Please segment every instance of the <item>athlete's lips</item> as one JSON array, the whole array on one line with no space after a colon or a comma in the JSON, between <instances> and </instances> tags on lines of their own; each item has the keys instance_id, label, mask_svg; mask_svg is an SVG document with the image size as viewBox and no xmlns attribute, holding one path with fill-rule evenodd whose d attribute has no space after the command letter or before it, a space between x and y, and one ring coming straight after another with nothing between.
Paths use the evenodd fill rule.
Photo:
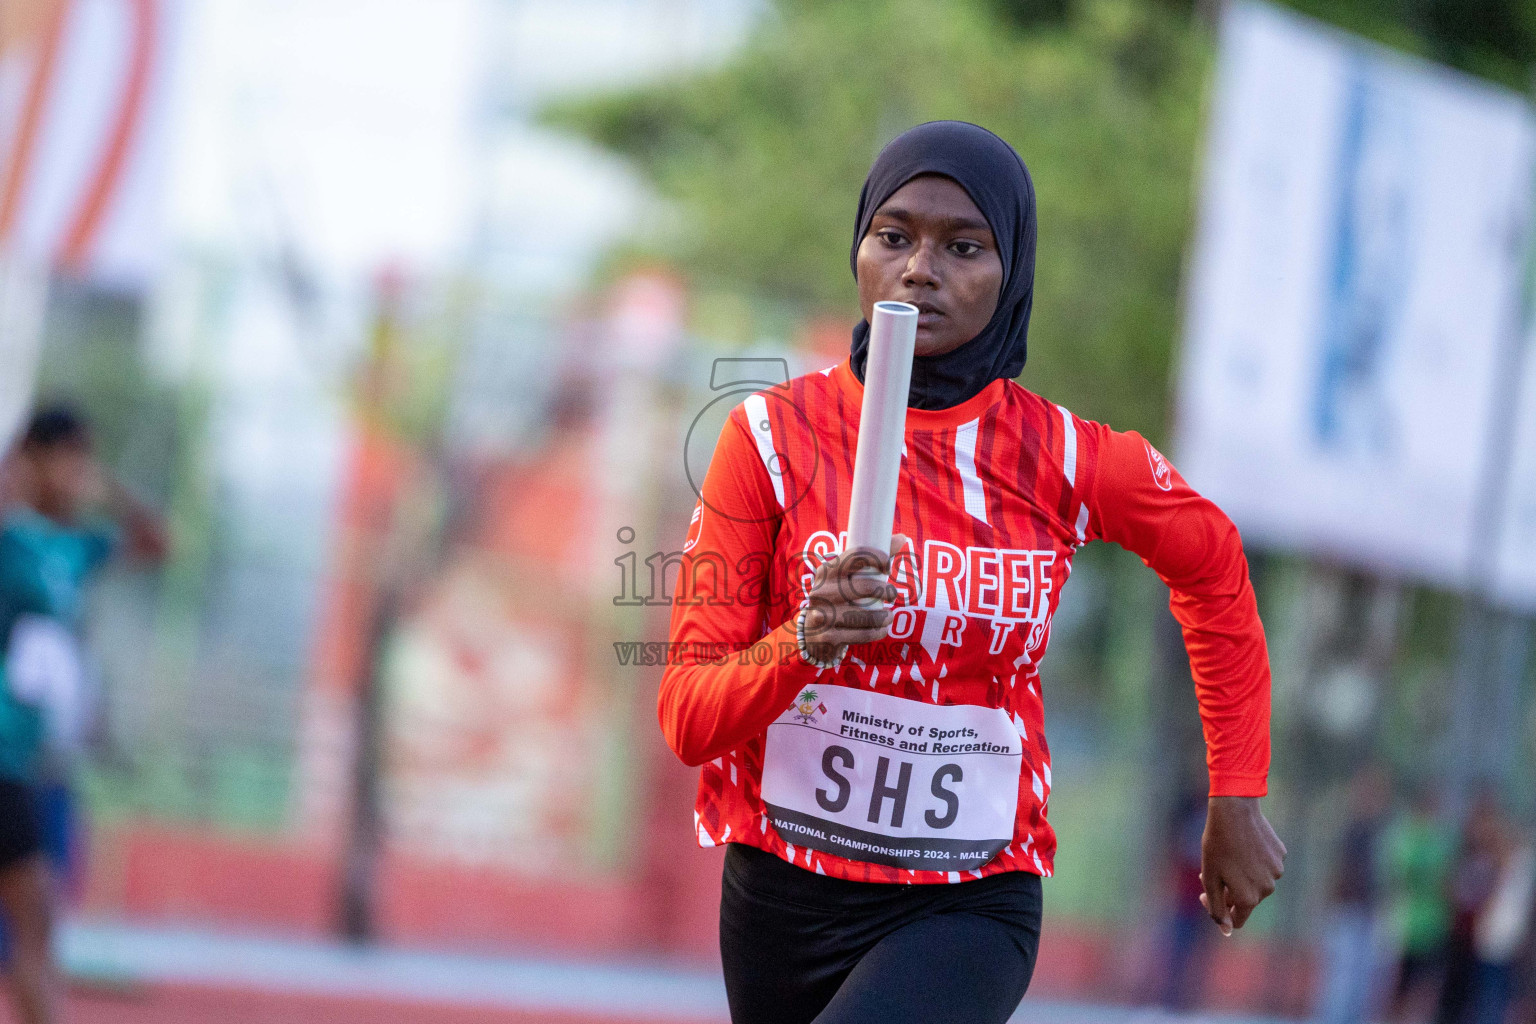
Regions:
<instances>
[{"instance_id":1,"label":"athlete's lips","mask_svg":"<svg viewBox=\"0 0 1536 1024\"><path fill-rule=\"evenodd\" d=\"M936 329L938 321L946 315L943 309L928 301L914 302L919 312L918 321L918 329Z\"/></svg>"},{"instance_id":2,"label":"athlete's lips","mask_svg":"<svg viewBox=\"0 0 1536 1024\"><path fill-rule=\"evenodd\" d=\"M906 303L916 307L921 318L931 319L934 317L946 315L945 309L927 300L919 301L903 297L897 297L892 300Z\"/></svg>"}]
</instances>

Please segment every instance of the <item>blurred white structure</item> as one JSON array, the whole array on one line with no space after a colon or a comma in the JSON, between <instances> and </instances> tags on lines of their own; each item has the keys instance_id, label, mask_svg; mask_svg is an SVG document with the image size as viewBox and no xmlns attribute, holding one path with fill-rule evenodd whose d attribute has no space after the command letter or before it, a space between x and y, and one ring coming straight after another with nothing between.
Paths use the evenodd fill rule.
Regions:
<instances>
[{"instance_id":1,"label":"blurred white structure","mask_svg":"<svg viewBox=\"0 0 1536 1024\"><path fill-rule=\"evenodd\" d=\"M1250 539L1378 571L1459 587L1485 584L1499 515L1496 500L1509 476L1510 387L1521 340L1536 132L1525 98L1456 73L1402 57L1275 8L1243 1L1230 7L1223 25L1221 57L1199 229L1189 286L1178 439L1181 470L1229 512ZM1516 463L1529 465L1536 438L1528 426Z\"/></svg>"},{"instance_id":2,"label":"blurred white structure","mask_svg":"<svg viewBox=\"0 0 1536 1024\"><path fill-rule=\"evenodd\" d=\"M1501 512L1492 549L1492 596L1499 602L1528 615L1536 614L1536 335L1528 333L1522 371L1512 382L1519 396L1513 424L1507 435L1508 468L1501 495Z\"/></svg>"}]
</instances>

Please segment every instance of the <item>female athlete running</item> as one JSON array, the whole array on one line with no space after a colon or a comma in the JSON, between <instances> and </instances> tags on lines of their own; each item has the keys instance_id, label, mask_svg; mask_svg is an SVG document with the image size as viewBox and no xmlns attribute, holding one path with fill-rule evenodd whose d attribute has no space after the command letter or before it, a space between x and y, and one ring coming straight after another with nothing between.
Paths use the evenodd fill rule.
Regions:
<instances>
[{"instance_id":1,"label":"female athlete running","mask_svg":"<svg viewBox=\"0 0 1536 1024\"><path fill-rule=\"evenodd\" d=\"M1006 1021L1025 992L1035 961L1041 922L1041 876L1050 876L1056 840L1045 815L1052 780L1038 669L1075 550L1092 539L1114 541L1138 554L1167 583L1188 650L1207 746L1211 790L1203 846L1203 903L1224 933L1239 928L1280 877L1285 850L1257 806L1267 784L1270 675L1264 638L1237 530L1141 437L1081 419L1014 383L1025 363L1036 241L1034 188L1022 160L1004 140L970 123L933 121L902 134L878 156L861 194L852 257L863 313L848 361L754 395L733 411L718 443L688 535L670 631L681 655L663 674L659 719L673 751L702 770L695 820L701 845L726 844L720 943L734 1024ZM872 305L881 299L911 302L920 310L892 552L842 552ZM873 587L856 570L874 563L887 580Z\"/></svg>"}]
</instances>

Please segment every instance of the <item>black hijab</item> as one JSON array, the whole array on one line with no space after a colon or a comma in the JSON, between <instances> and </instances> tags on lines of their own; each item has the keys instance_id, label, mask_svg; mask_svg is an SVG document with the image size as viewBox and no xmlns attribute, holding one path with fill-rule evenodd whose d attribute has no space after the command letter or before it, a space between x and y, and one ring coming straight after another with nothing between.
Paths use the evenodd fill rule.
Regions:
<instances>
[{"instance_id":1,"label":"black hijab","mask_svg":"<svg viewBox=\"0 0 1536 1024\"><path fill-rule=\"evenodd\" d=\"M987 326L973 339L945 355L914 358L908 406L923 409L939 409L961 404L998 378L1012 379L1022 371L1026 360L1028 325L1032 306L1036 237L1035 194L1025 163L1008 143L984 128L962 121L933 121L916 126L896 138L882 150L871 169L861 192L851 258L856 277L858 249L878 208L911 179L928 173L949 177L963 187L990 224L1004 269L997 308ZM852 333L851 368L862 383L868 351L869 323L861 320Z\"/></svg>"}]
</instances>

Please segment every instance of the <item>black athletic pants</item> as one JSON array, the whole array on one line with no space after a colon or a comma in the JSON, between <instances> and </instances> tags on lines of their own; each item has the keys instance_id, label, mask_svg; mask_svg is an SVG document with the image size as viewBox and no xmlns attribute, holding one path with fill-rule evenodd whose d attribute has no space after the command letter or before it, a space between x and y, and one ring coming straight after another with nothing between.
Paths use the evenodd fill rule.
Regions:
<instances>
[{"instance_id":1,"label":"black athletic pants","mask_svg":"<svg viewBox=\"0 0 1536 1024\"><path fill-rule=\"evenodd\" d=\"M905 885L855 882L818 875L750 846L730 844L723 871L720 933L727 995L734 1024L1004 1024L1026 991L1035 963L1041 924L1042 881L1034 874L1010 872L950 885Z\"/></svg>"}]
</instances>

